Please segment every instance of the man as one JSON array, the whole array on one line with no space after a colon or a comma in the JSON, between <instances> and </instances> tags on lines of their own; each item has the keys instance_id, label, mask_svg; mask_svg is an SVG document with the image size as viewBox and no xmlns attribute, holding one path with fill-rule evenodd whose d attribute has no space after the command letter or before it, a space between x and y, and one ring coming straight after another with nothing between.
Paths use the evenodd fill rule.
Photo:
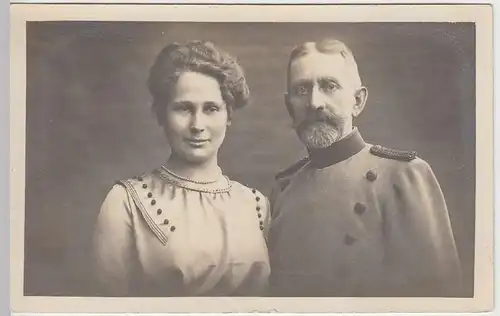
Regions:
<instances>
[{"instance_id":1,"label":"man","mask_svg":"<svg viewBox=\"0 0 500 316\"><path fill-rule=\"evenodd\" d=\"M358 129L353 126L353 119L359 116L367 102L368 90L362 84L354 57L348 47L340 41L331 39L318 42L303 43L292 51L288 67L286 105L299 138L308 149L309 156L277 175L276 187L271 195L272 223L270 234L271 286L273 296L456 296L461 287L461 270L446 204L439 185L429 165L413 152L392 149L365 143Z\"/></svg>"}]
</instances>

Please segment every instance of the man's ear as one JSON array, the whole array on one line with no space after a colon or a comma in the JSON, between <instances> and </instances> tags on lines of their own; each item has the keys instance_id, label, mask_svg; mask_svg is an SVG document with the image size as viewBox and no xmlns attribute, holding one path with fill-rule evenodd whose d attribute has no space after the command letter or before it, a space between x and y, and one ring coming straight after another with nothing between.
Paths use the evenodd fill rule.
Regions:
<instances>
[{"instance_id":1,"label":"man's ear","mask_svg":"<svg viewBox=\"0 0 500 316\"><path fill-rule=\"evenodd\" d=\"M285 92L284 95L284 99L287 110L289 114L292 118L293 120L294 116L293 107L291 105L288 93Z\"/></svg>"},{"instance_id":2,"label":"man's ear","mask_svg":"<svg viewBox=\"0 0 500 316\"><path fill-rule=\"evenodd\" d=\"M368 90L366 87L362 86L362 87L358 89L355 93L355 103L353 111L353 115L354 117L358 117L360 115L364 108L366 104L368 96Z\"/></svg>"}]
</instances>

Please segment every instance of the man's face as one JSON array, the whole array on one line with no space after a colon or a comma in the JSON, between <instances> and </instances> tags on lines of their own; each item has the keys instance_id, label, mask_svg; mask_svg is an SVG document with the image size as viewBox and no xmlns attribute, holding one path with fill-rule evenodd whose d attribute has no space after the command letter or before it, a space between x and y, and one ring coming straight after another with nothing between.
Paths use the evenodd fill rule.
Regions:
<instances>
[{"instance_id":1,"label":"man's face","mask_svg":"<svg viewBox=\"0 0 500 316\"><path fill-rule=\"evenodd\" d=\"M360 111L357 107L356 97L357 89L353 76L351 67L340 54L329 55L318 52L311 52L294 60L290 67L288 92L286 100L288 108L298 135L302 142L309 148L322 148L330 145L351 132L353 115L357 116Z\"/></svg>"}]
</instances>

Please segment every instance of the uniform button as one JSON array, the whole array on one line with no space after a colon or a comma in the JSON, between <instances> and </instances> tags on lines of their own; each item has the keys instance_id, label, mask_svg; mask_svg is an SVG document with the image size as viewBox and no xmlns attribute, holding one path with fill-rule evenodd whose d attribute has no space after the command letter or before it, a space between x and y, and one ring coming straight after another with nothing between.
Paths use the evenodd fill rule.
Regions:
<instances>
[{"instance_id":1,"label":"uniform button","mask_svg":"<svg viewBox=\"0 0 500 316\"><path fill-rule=\"evenodd\" d=\"M259 218L263 217L262 216L259 212L258 217Z\"/></svg>"},{"instance_id":2,"label":"uniform button","mask_svg":"<svg viewBox=\"0 0 500 316\"><path fill-rule=\"evenodd\" d=\"M143 186L142 186L145 190L147 188L147 184L143 184Z\"/></svg>"},{"instance_id":3,"label":"uniform button","mask_svg":"<svg viewBox=\"0 0 500 316\"><path fill-rule=\"evenodd\" d=\"M261 206L257 206L256 209L258 211L260 211L261 208L259 207Z\"/></svg>"},{"instance_id":4,"label":"uniform button","mask_svg":"<svg viewBox=\"0 0 500 316\"><path fill-rule=\"evenodd\" d=\"M163 223L166 225L170 224L169 223L169 220L167 219L165 219Z\"/></svg>"},{"instance_id":5,"label":"uniform button","mask_svg":"<svg viewBox=\"0 0 500 316\"><path fill-rule=\"evenodd\" d=\"M356 240L356 239L348 234L346 234L344 238L344 243L349 246L353 244Z\"/></svg>"},{"instance_id":6,"label":"uniform button","mask_svg":"<svg viewBox=\"0 0 500 316\"><path fill-rule=\"evenodd\" d=\"M256 199L256 201L259 201L260 199L261 198L257 196Z\"/></svg>"},{"instance_id":7,"label":"uniform button","mask_svg":"<svg viewBox=\"0 0 500 316\"><path fill-rule=\"evenodd\" d=\"M262 226L263 225L263 221L261 221L258 223Z\"/></svg>"},{"instance_id":8,"label":"uniform button","mask_svg":"<svg viewBox=\"0 0 500 316\"><path fill-rule=\"evenodd\" d=\"M375 181L377 178L377 173L373 170L369 170L366 174L366 178L370 181Z\"/></svg>"},{"instance_id":9,"label":"uniform button","mask_svg":"<svg viewBox=\"0 0 500 316\"><path fill-rule=\"evenodd\" d=\"M157 212L158 215L161 215L162 214L162 210L160 209L158 209Z\"/></svg>"},{"instance_id":10,"label":"uniform button","mask_svg":"<svg viewBox=\"0 0 500 316\"><path fill-rule=\"evenodd\" d=\"M150 198L152 197L152 193L150 192L146 195Z\"/></svg>"},{"instance_id":11,"label":"uniform button","mask_svg":"<svg viewBox=\"0 0 500 316\"><path fill-rule=\"evenodd\" d=\"M356 203L354 207L354 210L356 214L361 215L365 212L366 208L366 206L362 203Z\"/></svg>"},{"instance_id":12,"label":"uniform button","mask_svg":"<svg viewBox=\"0 0 500 316\"><path fill-rule=\"evenodd\" d=\"M176 228L175 226L171 226L170 230L173 232L177 229Z\"/></svg>"},{"instance_id":13,"label":"uniform button","mask_svg":"<svg viewBox=\"0 0 500 316\"><path fill-rule=\"evenodd\" d=\"M152 199L154 200L151 200L151 205L155 205L156 204L156 200Z\"/></svg>"}]
</instances>

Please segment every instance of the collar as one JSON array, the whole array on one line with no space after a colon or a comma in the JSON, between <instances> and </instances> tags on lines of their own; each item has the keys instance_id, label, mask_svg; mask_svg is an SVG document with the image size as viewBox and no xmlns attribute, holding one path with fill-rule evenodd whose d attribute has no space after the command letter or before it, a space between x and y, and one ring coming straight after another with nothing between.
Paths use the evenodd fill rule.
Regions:
<instances>
[{"instance_id":1,"label":"collar","mask_svg":"<svg viewBox=\"0 0 500 316\"><path fill-rule=\"evenodd\" d=\"M325 148L308 149L311 165L317 168L324 168L342 161L354 155L359 152L365 147L365 143L358 129L355 127L352 132L340 140Z\"/></svg>"}]
</instances>

